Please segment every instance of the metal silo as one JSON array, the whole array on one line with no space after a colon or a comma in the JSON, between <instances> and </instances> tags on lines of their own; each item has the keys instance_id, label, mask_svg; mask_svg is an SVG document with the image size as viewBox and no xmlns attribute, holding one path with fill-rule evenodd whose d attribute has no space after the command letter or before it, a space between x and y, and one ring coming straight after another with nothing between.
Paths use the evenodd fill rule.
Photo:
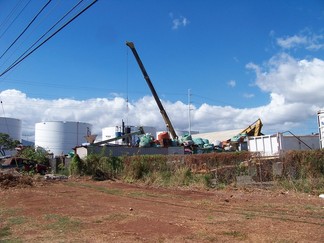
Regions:
<instances>
[{"instance_id":1,"label":"metal silo","mask_svg":"<svg viewBox=\"0 0 324 243\"><path fill-rule=\"evenodd\" d=\"M92 125L88 123L79 122L63 121L52 121L50 122L41 122L35 124L35 147L39 146L52 153L56 156L69 153L73 148L86 142L85 136L89 135L91 132Z\"/></svg>"},{"instance_id":2,"label":"metal silo","mask_svg":"<svg viewBox=\"0 0 324 243\"><path fill-rule=\"evenodd\" d=\"M6 117L0 117L0 132L3 133L7 134L9 135L11 139L20 141L21 143L22 135L22 121L18 119Z\"/></svg>"}]
</instances>

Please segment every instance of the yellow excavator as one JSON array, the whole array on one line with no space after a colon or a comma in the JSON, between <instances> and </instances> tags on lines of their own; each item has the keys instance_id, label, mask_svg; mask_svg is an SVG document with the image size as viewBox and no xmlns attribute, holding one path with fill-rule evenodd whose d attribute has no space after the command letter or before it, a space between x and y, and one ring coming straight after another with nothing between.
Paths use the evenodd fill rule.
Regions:
<instances>
[{"instance_id":1,"label":"yellow excavator","mask_svg":"<svg viewBox=\"0 0 324 243\"><path fill-rule=\"evenodd\" d=\"M246 134L248 136L257 136L264 135L261 132L261 130L263 125L261 119L259 118L258 120L253 123L245 129L239 133L242 134Z\"/></svg>"},{"instance_id":2,"label":"yellow excavator","mask_svg":"<svg viewBox=\"0 0 324 243\"><path fill-rule=\"evenodd\" d=\"M243 130L238 134L230 139L222 142L222 145L224 149L233 151L238 150L239 144L243 142L246 136L258 136L263 135L261 132L262 127L263 125L261 120L260 118L253 123Z\"/></svg>"}]
</instances>

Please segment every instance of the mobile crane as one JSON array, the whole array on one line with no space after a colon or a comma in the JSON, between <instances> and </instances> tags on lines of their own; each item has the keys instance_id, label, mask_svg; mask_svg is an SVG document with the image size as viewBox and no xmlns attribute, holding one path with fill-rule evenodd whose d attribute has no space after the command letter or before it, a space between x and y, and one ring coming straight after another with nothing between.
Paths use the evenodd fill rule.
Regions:
<instances>
[{"instance_id":1,"label":"mobile crane","mask_svg":"<svg viewBox=\"0 0 324 243\"><path fill-rule=\"evenodd\" d=\"M161 102L150 79L140 58L135 48L135 46L133 42L126 42L126 45L130 48L133 53L138 64L148 85L157 104L159 108L161 114L163 118L167 128L168 128L170 132L173 139L177 139L178 138L173 126Z\"/></svg>"}]
</instances>

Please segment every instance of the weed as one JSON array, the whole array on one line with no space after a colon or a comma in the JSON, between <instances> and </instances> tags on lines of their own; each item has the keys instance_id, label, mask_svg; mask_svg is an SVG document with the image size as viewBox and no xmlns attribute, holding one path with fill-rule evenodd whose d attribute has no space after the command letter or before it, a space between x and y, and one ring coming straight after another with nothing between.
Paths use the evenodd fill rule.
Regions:
<instances>
[{"instance_id":1,"label":"weed","mask_svg":"<svg viewBox=\"0 0 324 243\"><path fill-rule=\"evenodd\" d=\"M103 218L104 220L113 221L120 221L128 217L127 216L127 215L119 213L115 213L111 214Z\"/></svg>"},{"instance_id":2,"label":"weed","mask_svg":"<svg viewBox=\"0 0 324 243\"><path fill-rule=\"evenodd\" d=\"M83 184L77 184L79 186L85 187L97 190L98 191L113 195L121 195L124 193L121 190L117 189L111 189L104 187L97 186L93 185ZM72 184L70 184L73 186L76 184Z\"/></svg>"},{"instance_id":3,"label":"weed","mask_svg":"<svg viewBox=\"0 0 324 243\"><path fill-rule=\"evenodd\" d=\"M8 222L12 225L17 225L25 223L27 221L25 217L17 216L19 217L15 217L9 218Z\"/></svg>"},{"instance_id":4,"label":"weed","mask_svg":"<svg viewBox=\"0 0 324 243\"><path fill-rule=\"evenodd\" d=\"M64 230L64 232L72 230L78 230L80 225L80 222L75 220L73 220L66 216L64 216L53 214L47 214L49 215L45 215L45 219L51 223L46 226L47 229L54 230L59 230L63 232Z\"/></svg>"},{"instance_id":5,"label":"weed","mask_svg":"<svg viewBox=\"0 0 324 243\"><path fill-rule=\"evenodd\" d=\"M255 214L251 212L247 213L245 213L245 218L248 219L253 219L255 216Z\"/></svg>"},{"instance_id":6,"label":"weed","mask_svg":"<svg viewBox=\"0 0 324 243\"><path fill-rule=\"evenodd\" d=\"M237 238L241 240L243 240L247 239L247 235L244 233L242 233L238 231L229 231L227 232L223 232L224 235L231 236L235 238Z\"/></svg>"},{"instance_id":7,"label":"weed","mask_svg":"<svg viewBox=\"0 0 324 243\"><path fill-rule=\"evenodd\" d=\"M5 226L1 228L0 229L0 239L11 235L10 227L9 226Z\"/></svg>"},{"instance_id":8,"label":"weed","mask_svg":"<svg viewBox=\"0 0 324 243\"><path fill-rule=\"evenodd\" d=\"M324 177L320 177L322 178L310 178L294 179L290 178L278 180L277 182L277 186L284 188L286 190L292 190L298 192L310 193L315 194L320 194L324 192Z\"/></svg>"}]
</instances>

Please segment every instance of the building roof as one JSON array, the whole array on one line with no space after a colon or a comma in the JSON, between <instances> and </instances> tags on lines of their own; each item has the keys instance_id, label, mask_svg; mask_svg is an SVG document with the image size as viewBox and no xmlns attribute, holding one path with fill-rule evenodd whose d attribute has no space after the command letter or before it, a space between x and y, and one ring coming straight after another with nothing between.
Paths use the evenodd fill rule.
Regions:
<instances>
[{"instance_id":1,"label":"building roof","mask_svg":"<svg viewBox=\"0 0 324 243\"><path fill-rule=\"evenodd\" d=\"M215 132L206 133L192 134L192 138L199 138L208 139L210 143L214 143L216 140L221 141L225 141L232 138L233 137L239 134L244 129L237 129L235 130L231 130Z\"/></svg>"}]
</instances>

